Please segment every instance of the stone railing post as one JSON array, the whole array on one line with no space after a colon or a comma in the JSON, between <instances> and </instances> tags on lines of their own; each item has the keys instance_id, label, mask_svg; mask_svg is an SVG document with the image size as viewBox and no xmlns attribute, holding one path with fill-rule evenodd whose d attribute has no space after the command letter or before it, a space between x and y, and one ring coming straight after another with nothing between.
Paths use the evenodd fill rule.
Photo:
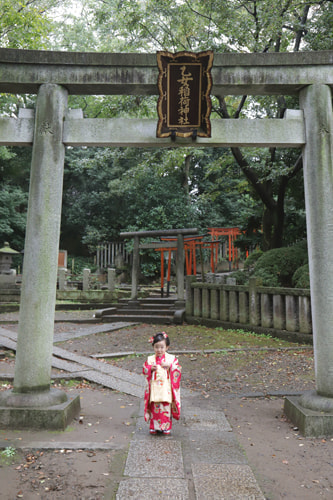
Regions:
<instances>
[{"instance_id":1,"label":"stone railing post","mask_svg":"<svg viewBox=\"0 0 333 500\"><path fill-rule=\"evenodd\" d=\"M116 269L112 268L108 268L108 278L107 276L108 281L107 286L108 284L108 290L112 292L115 291L116 279Z\"/></svg>"},{"instance_id":2,"label":"stone railing post","mask_svg":"<svg viewBox=\"0 0 333 500\"><path fill-rule=\"evenodd\" d=\"M63 268L60 268L58 271L59 289L59 291L64 291L66 287L66 277L67 269Z\"/></svg>"},{"instance_id":3,"label":"stone railing post","mask_svg":"<svg viewBox=\"0 0 333 500\"><path fill-rule=\"evenodd\" d=\"M188 316L193 316L194 312L194 293L191 284L196 281L196 277L191 275L186 277L186 303L185 308L187 317Z\"/></svg>"},{"instance_id":4,"label":"stone railing post","mask_svg":"<svg viewBox=\"0 0 333 500\"><path fill-rule=\"evenodd\" d=\"M202 289L200 288L195 287L194 290L194 309L193 313L194 317L201 317L202 315Z\"/></svg>"},{"instance_id":5,"label":"stone railing post","mask_svg":"<svg viewBox=\"0 0 333 500\"><path fill-rule=\"evenodd\" d=\"M204 286L202 289L202 317L205 318L209 318L210 316L210 292L209 288Z\"/></svg>"},{"instance_id":6,"label":"stone railing post","mask_svg":"<svg viewBox=\"0 0 333 500\"><path fill-rule=\"evenodd\" d=\"M135 235L134 238L133 250L132 265L132 275L131 296L131 300L133 301L137 301L138 297L138 290L139 280L140 266L139 243L140 239L138 235Z\"/></svg>"},{"instance_id":7,"label":"stone railing post","mask_svg":"<svg viewBox=\"0 0 333 500\"><path fill-rule=\"evenodd\" d=\"M219 290L216 288L214 288L210 290L210 318L214 320L218 320L219 318Z\"/></svg>"},{"instance_id":8,"label":"stone railing post","mask_svg":"<svg viewBox=\"0 0 333 500\"><path fill-rule=\"evenodd\" d=\"M299 329L301 333L312 333L311 309L311 307L310 298L306 296L299 296L298 300L299 304L298 306L299 312Z\"/></svg>"},{"instance_id":9,"label":"stone railing post","mask_svg":"<svg viewBox=\"0 0 333 500\"><path fill-rule=\"evenodd\" d=\"M249 314L250 324L254 326L258 326L260 323L260 297L257 291L257 280L255 277L251 277L249 281Z\"/></svg>"},{"instance_id":10,"label":"stone railing post","mask_svg":"<svg viewBox=\"0 0 333 500\"><path fill-rule=\"evenodd\" d=\"M274 295L273 298L273 327L277 329L284 330L286 327L286 322L285 301L285 296L283 295Z\"/></svg>"},{"instance_id":11,"label":"stone railing post","mask_svg":"<svg viewBox=\"0 0 333 500\"><path fill-rule=\"evenodd\" d=\"M87 268L83 269L83 288L82 286L83 291L88 291L89 289L89 285L91 270Z\"/></svg>"},{"instance_id":12,"label":"stone railing post","mask_svg":"<svg viewBox=\"0 0 333 500\"><path fill-rule=\"evenodd\" d=\"M286 330L294 332L299 331L298 310L298 302L294 296L290 295L286 295L285 299L286 301Z\"/></svg>"},{"instance_id":13,"label":"stone railing post","mask_svg":"<svg viewBox=\"0 0 333 500\"><path fill-rule=\"evenodd\" d=\"M183 234L177 234L177 246L176 267L177 289L177 302L184 302L184 238Z\"/></svg>"},{"instance_id":14,"label":"stone railing post","mask_svg":"<svg viewBox=\"0 0 333 500\"><path fill-rule=\"evenodd\" d=\"M229 290L229 321L235 323L237 323L239 318L239 312L238 295L237 291L235 291L231 290L230 292Z\"/></svg>"},{"instance_id":15,"label":"stone railing post","mask_svg":"<svg viewBox=\"0 0 333 500\"><path fill-rule=\"evenodd\" d=\"M248 297L248 293L240 290L239 295L239 322L243 324L247 324L249 321L249 307L248 302L249 304Z\"/></svg>"},{"instance_id":16,"label":"stone railing post","mask_svg":"<svg viewBox=\"0 0 333 500\"><path fill-rule=\"evenodd\" d=\"M271 295L269 294L263 294L262 292L260 300L261 310L261 325L262 327L271 328L273 324L272 316L272 302Z\"/></svg>"},{"instance_id":17,"label":"stone railing post","mask_svg":"<svg viewBox=\"0 0 333 500\"><path fill-rule=\"evenodd\" d=\"M229 291L224 288L222 285L222 289L220 291L220 320L223 321L229 321Z\"/></svg>"}]
</instances>

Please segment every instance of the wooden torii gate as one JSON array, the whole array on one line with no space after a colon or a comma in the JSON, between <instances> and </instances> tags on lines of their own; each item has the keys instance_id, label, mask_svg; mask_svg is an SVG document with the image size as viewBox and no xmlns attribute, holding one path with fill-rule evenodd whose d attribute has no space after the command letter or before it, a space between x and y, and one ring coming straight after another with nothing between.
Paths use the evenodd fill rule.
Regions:
<instances>
[{"instance_id":1,"label":"wooden torii gate","mask_svg":"<svg viewBox=\"0 0 333 500\"><path fill-rule=\"evenodd\" d=\"M26 424L29 413L26 408L62 405L67 396L56 394L50 389L57 268L65 146L199 147L302 147L309 256L316 381L317 390L289 403L287 410L294 420L305 421L313 435L333 433L333 260L331 256L333 245L333 125L332 102L333 74L333 51L293 53L236 54L216 54L211 72L213 81L211 95L291 95L299 97L299 109L287 110L283 119L212 120L212 137L198 137L194 143L188 138L156 138L156 120L126 119L84 119L82 110L68 110L68 95L108 95L113 94L136 95L156 95L158 72L155 54L113 54L34 51L0 49L0 92L37 94L36 110L22 110L17 118L0 117L0 145L32 146L31 174L18 338L13 391L5 391L0 394L0 422L8 426L10 410L15 406L17 419L11 422L18 427L21 419ZM309 418L309 411L316 412L315 418Z\"/></svg>"}]
</instances>

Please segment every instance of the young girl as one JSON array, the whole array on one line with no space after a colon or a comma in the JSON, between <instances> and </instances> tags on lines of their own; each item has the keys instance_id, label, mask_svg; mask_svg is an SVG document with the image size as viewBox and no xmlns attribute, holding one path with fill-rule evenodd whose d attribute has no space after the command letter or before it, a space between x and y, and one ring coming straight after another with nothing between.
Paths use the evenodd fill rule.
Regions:
<instances>
[{"instance_id":1,"label":"young girl","mask_svg":"<svg viewBox=\"0 0 333 500\"><path fill-rule=\"evenodd\" d=\"M155 435L158 431L164 434L170 434L172 426L172 417L179 421L180 415L180 390L181 368L176 357L167 352L170 342L168 335L164 332L159 332L149 339L153 346L155 355L149 356L143 367L143 373L146 377L144 418L147 423L150 419L150 433Z\"/></svg>"}]
</instances>

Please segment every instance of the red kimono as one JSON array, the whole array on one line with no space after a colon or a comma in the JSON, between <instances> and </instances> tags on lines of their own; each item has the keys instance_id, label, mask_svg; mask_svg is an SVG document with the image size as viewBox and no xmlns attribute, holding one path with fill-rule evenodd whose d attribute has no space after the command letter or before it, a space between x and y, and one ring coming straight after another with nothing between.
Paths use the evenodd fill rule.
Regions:
<instances>
[{"instance_id":1,"label":"red kimono","mask_svg":"<svg viewBox=\"0 0 333 500\"><path fill-rule=\"evenodd\" d=\"M161 358L155 355L149 356L143 367L143 373L146 378L146 385L144 399L144 417L146 422L150 421L150 431L157 431L170 432L172 425L172 417L179 421L181 408L180 399L180 390L181 368L176 357L166 352ZM153 386L158 378L158 371L152 371L151 366L155 364L160 366L163 361L170 364L170 369L165 369L165 379L160 383L167 386L164 390L166 395L165 399L170 401L154 401L156 393Z\"/></svg>"}]
</instances>

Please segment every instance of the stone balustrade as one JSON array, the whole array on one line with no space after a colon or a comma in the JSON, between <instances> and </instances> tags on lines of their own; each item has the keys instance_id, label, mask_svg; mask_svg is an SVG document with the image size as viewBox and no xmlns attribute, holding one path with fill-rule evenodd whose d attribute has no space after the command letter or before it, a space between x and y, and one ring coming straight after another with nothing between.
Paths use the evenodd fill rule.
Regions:
<instances>
[{"instance_id":1,"label":"stone balustrade","mask_svg":"<svg viewBox=\"0 0 333 500\"><path fill-rule=\"evenodd\" d=\"M258 286L255 278L250 279L249 285L241 285L231 284L232 280L227 280L227 283L207 282L197 282L194 277L187 277L186 298L186 322L191 323L215 324L230 328L241 328L280 337L312 342L312 331L310 289L277 288Z\"/></svg>"}]
</instances>

